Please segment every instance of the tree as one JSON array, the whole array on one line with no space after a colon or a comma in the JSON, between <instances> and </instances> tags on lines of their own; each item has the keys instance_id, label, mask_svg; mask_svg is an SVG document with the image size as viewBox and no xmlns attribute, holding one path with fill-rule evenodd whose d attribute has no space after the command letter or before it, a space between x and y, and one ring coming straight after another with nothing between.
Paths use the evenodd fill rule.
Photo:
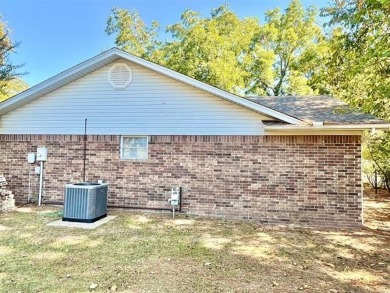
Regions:
<instances>
[{"instance_id":1,"label":"tree","mask_svg":"<svg viewBox=\"0 0 390 293\"><path fill-rule=\"evenodd\" d=\"M279 8L266 12L266 20L264 25L260 27L251 46L251 53L247 56L248 70L251 74L247 84L249 85L247 92L265 95L273 95L312 94L313 90L310 80L317 69L326 45L322 29L316 23L316 11L312 6L305 11L299 0L293 0L283 14Z\"/></svg>"},{"instance_id":2,"label":"tree","mask_svg":"<svg viewBox=\"0 0 390 293\"><path fill-rule=\"evenodd\" d=\"M390 17L390 2L386 0L348 0L342 1L334 0L331 6L322 9L322 15L331 18L327 25L332 28L329 44L330 51L328 57L324 62L326 64L325 69L319 76L322 81L321 87L323 91L345 100L351 105L376 116L390 121ZM369 135L365 141L366 158L382 178L386 187L390 193L390 131Z\"/></svg>"},{"instance_id":3,"label":"tree","mask_svg":"<svg viewBox=\"0 0 390 293\"><path fill-rule=\"evenodd\" d=\"M390 132L379 131L369 136L366 145L367 158L372 165L374 166L374 170L376 170L381 178L384 185L388 192L390 193Z\"/></svg>"},{"instance_id":4,"label":"tree","mask_svg":"<svg viewBox=\"0 0 390 293\"><path fill-rule=\"evenodd\" d=\"M293 0L284 14L278 9L267 11L266 22L262 27L257 19L253 17L240 19L226 4L211 11L211 17L202 18L198 12L187 10L181 15L181 22L168 26L167 32L171 34L171 39L163 44L157 41L157 25L148 28L140 18L138 13L115 8L108 20L106 30L107 35L116 34L115 42L117 46L129 52L145 58L206 83L237 94L251 93L271 95L294 94L306 94L313 93L311 79L317 69L318 61L325 45L321 29L315 22L316 13L315 9L311 8L304 10L299 0Z\"/></svg>"},{"instance_id":5,"label":"tree","mask_svg":"<svg viewBox=\"0 0 390 293\"><path fill-rule=\"evenodd\" d=\"M157 40L159 26L158 22L153 22L151 27L146 26L137 11L130 11L114 7L111 12L113 13L108 18L105 31L107 35L111 35L116 34L115 41L116 46L128 52L140 57L150 60L161 43Z\"/></svg>"},{"instance_id":6,"label":"tree","mask_svg":"<svg viewBox=\"0 0 390 293\"><path fill-rule=\"evenodd\" d=\"M181 22L168 27L166 32L171 34L171 40L163 43L157 40L158 25L155 21L150 28L145 25L136 11L130 12L126 10L114 8L107 22L106 33L109 35L116 34L115 45L128 52L142 57L202 81L232 92L238 92L245 87L245 79L248 74L243 67L242 62L252 40L254 33L258 27L258 23L255 18L241 19L231 11L227 5L223 5L213 10L210 18L201 18L197 12L188 10L181 15Z\"/></svg>"},{"instance_id":7,"label":"tree","mask_svg":"<svg viewBox=\"0 0 390 293\"><path fill-rule=\"evenodd\" d=\"M0 18L0 102L17 93L22 90L26 89L27 85L19 77L24 74L16 71L23 65L16 65L12 64L9 60L9 55L14 52L20 43L12 42L9 37L9 33L7 28L5 24L1 21L1 15Z\"/></svg>"},{"instance_id":8,"label":"tree","mask_svg":"<svg viewBox=\"0 0 390 293\"><path fill-rule=\"evenodd\" d=\"M210 18L201 18L199 13L188 10L183 13L181 17L181 22L168 27L167 32L172 33L172 41L166 43L163 52L163 64L172 69L192 77L196 79L231 92L238 93L242 92L246 87L245 83L250 74L245 69L244 63L255 34L259 27L257 18L248 18L240 19L226 4L212 10Z\"/></svg>"},{"instance_id":9,"label":"tree","mask_svg":"<svg viewBox=\"0 0 390 293\"><path fill-rule=\"evenodd\" d=\"M0 102L1 102L27 89L28 87L28 85L21 79L17 77L4 83L4 87L3 88L1 92L0 90Z\"/></svg>"},{"instance_id":10,"label":"tree","mask_svg":"<svg viewBox=\"0 0 390 293\"><path fill-rule=\"evenodd\" d=\"M327 25L333 29L330 38L330 51L324 62L326 66L319 79L322 79L321 91L329 93L346 101L353 106L384 119L390 120L390 16L390 2L386 0L350 0L344 1L334 0L332 6L322 9L322 15L331 18Z\"/></svg>"}]
</instances>

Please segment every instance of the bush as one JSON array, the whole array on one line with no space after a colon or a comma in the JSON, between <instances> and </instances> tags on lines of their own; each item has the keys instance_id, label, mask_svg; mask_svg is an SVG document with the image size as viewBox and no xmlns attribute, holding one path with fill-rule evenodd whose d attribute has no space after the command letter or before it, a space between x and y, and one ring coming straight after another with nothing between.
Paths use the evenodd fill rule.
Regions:
<instances>
[{"instance_id":1,"label":"bush","mask_svg":"<svg viewBox=\"0 0 390 293\"><path fill-rule=\"evenodd\" d=\"M390 193L390 131L378 131L366 137L366 143L365 147L363 151L363 157L369 160L368 162L366 161L363 165L363 170L366 174L368 179L371 183L372 176L376 171L380 177L382 181L385 188Z\"/></svg>"}]
</instances>

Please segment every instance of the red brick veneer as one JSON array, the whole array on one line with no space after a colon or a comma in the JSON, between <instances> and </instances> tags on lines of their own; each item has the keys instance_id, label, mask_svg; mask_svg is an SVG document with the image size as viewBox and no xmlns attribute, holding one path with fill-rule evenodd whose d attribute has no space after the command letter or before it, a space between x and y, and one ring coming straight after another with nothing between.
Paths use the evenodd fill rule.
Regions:
<instances>
[{"instance_id":1,"label":"red brick veneer","mask_svg":"<svg viewBox=\"0 0 390 293\"><path fill-rule=\"evenodd\" d=\"M362 200L360 167L361 163L360 136L150 136L149 147L149 160L140 162L119 159L120 136L95 136L89 135L88 140L87 181L103 179L109 183L109 204L113 205L169 208L167 201L172 186L181 186L183 190L183 211L191 214L219 216L236 219L249 219L265 223L292 223L304 226L334 226L351 227L361 225ZM82 181L83 151L83 136L71 135L0 135L0 173L5 175L18 202L26 201L28 188L28 172L34 168L27 163L27 153L36 151L37 146L48 146L48 160L45 166L44 189L44 200L63 201L64 183ZM37 177L33 176L33 190L37 194Z\"/></svg>"}]
</instances>

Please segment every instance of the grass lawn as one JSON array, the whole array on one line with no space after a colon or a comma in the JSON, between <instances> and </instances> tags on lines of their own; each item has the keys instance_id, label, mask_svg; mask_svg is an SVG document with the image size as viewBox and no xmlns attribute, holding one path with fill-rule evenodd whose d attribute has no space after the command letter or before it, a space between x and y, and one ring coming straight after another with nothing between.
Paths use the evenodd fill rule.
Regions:
<instances>
[{"instance_id":1,"label":"grass lawn","mask_svg":"<svg viewBox=\"0 0 390 293\"><path fill-rule=\"evenodd\" d=\"M144 213L125 211L110 211L109 215L117 215L116 219L94 230L85 230L45 226L56 219L43 214L54 210L50 207L39 208L28 206L13 212L0 214L0 292L195 292L390 292L390 203L389 198L369 196L366 202L367 227L358 231L325 230L267 227L253 223L228 221L179 215L173 220L169 214Z\"/></svg>"}]
</instances>

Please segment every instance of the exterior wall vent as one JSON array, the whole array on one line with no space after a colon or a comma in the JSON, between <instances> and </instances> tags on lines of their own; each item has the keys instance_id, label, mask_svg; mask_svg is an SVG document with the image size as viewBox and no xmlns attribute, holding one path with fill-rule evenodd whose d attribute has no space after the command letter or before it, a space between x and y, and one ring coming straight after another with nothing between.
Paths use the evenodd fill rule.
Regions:
<instances>
[{"instance_id":1,"label":"exterior wall vent","mask_svg":"<svg viewBox=\"0 0 390 293\"><path fill-rule=\"evenodd\" d=\"M124 63L115 63L110 69L108 73L108 80L111 86L115 89L126 89L128 85L132 82L132 72L131 68Z\"/></svg>"}]
</instances>

